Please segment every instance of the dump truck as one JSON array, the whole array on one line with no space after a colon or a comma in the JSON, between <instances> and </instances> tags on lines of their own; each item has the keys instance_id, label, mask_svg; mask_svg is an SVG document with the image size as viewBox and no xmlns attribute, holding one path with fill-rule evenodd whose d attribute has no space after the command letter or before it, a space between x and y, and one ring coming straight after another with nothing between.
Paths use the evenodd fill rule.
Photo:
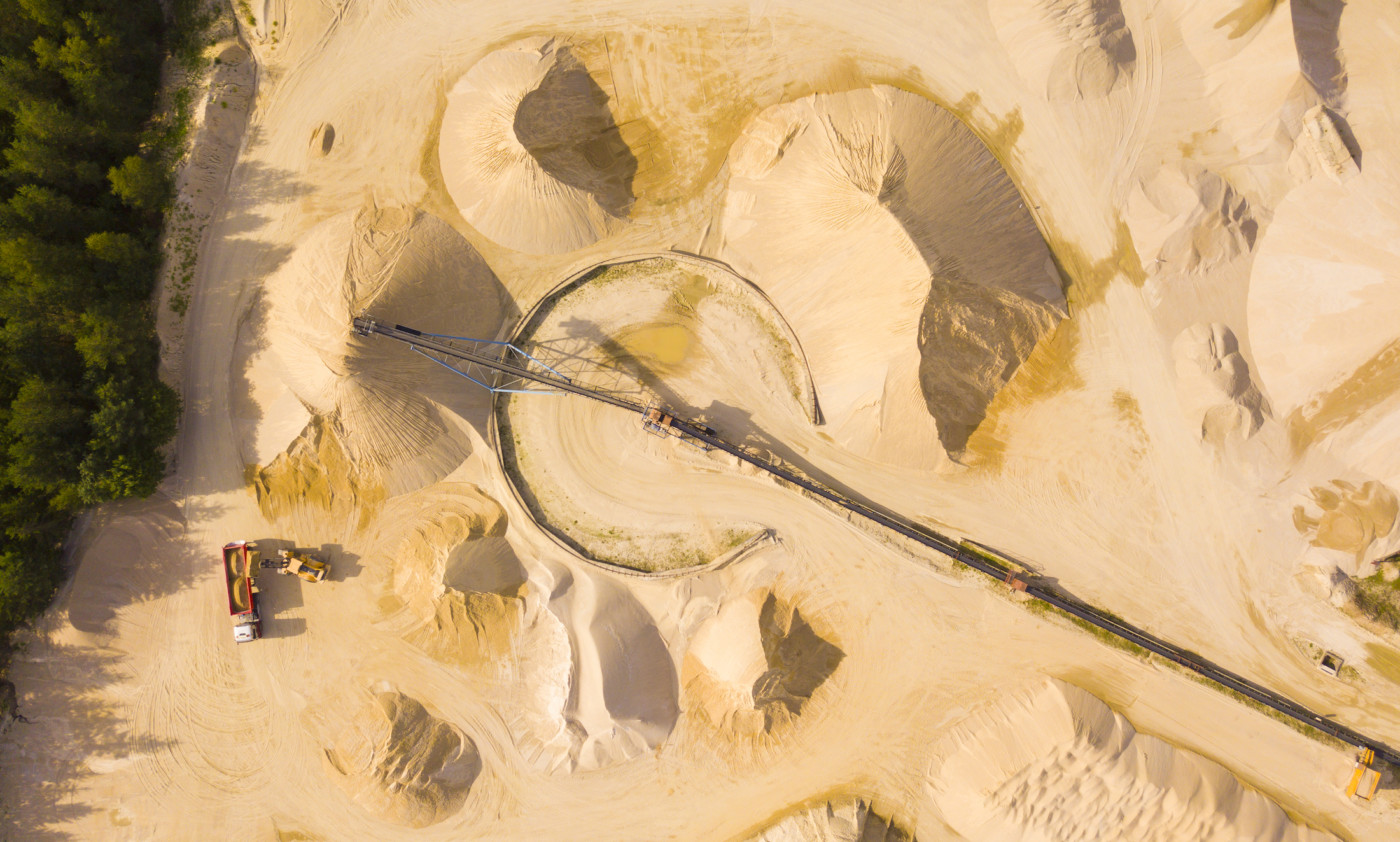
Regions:
<instances>
[{"instance_id":1,"label":"dump truck","mask_svg":"<svg viewBox=\"0 0 1400 842\"><path fill-rule=\"evenodd\" d=\"M319 582L325 579L329 571L329 564L313 557L282 548L275 559L267 559L260 562L263 568L273 569L284 575L295 575L309 582Z\"/></svg>"},{"instance_id":2,"label":"dump truck","mask_svg":"<svg viewBox=\"0 0 1400 842\"><path fill-rule=\"evenodd\" d=\"M1379 768L1373 768L1371 764L1375 762L1375 750L1368 747L1363 749L1358 755L1355 766L1346 791L1347 797L1356 797L1369 801L1373 800L1379 785L1381 774Z\"/></svg>"},{"instance_id":3,"label":"dump truck","mask_svg":"<svg viewBox=\"0 0 1400 842\"><path fill-rule=\"evenodd\" d=\"M252 641L261 637L261 624L257 604L258 589L254 581L257 555L255 544L245 541L234 541L223 546L223 565L227 592L229 613L233 619L234 640L239 643Z\"/></svg>"}]
</instances>

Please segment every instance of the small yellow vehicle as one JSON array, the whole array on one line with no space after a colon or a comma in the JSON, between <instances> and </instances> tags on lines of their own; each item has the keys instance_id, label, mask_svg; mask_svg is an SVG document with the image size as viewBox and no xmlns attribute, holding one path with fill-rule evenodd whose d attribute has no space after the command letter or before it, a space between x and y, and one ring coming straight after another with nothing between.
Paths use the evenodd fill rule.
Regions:
<instances>
[{"instance_id":1,"label":"small yellow vehicle","mask_svg":"<svg viewBox=\"0 0 1400 842\"><path fill-rule=\"evenodd\" d=\"M283 549L278 551L276 558L263 560L260 565L264 568L273 569L284 575L295 575L309 582L315 583L324 580L329 572L330 567L328 563L314 558L310 556L290 550Z\"/></svg>"}]
</instances>

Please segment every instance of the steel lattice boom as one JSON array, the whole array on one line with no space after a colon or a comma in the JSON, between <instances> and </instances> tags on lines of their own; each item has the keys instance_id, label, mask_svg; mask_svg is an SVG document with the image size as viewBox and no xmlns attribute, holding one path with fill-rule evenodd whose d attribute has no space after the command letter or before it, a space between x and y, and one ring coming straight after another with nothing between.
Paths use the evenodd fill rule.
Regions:
<instances>
[{"instance_id":1,"label":"steel lattice boom","mask_svg":"<svg viewBox=\"0 0 1400 842\"><path fill-rule=\"evenodd\" d=\"M511 344L426 333L400 325L388 326L368 317L354 318L354 329L358 334L383 336L408 344L411 349L495 392L571 393L643 415L645 422L729 454L868 521L899 534L1197 674L1225 688L1320 731L1367 751L1400 768L1400 754L1378 741L1320 715L1271 690L1213 664L1121 620L1109 613L1068 596L1052 585L985 554L974 553L935 530L877 505L861 502L810 477L769 454L726 441L707 426L605 390L578 383Z\"/></svg>"}]
</instances>

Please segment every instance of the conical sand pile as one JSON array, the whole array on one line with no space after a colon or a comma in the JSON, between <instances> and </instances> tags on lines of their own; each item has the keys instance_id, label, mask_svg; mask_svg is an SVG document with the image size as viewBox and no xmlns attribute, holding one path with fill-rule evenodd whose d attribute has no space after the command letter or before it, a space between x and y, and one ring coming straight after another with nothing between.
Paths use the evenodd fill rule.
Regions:
<instances>
[{"instance_id":1,"label":"conical sand pile","mask_svg":"<svg viewBox=\"0 0 1400 842\"><path fill-rule=\"evenodd\" d=\"M268 337L283 374L298 397L316 414L336 417L351 458L360 469L382 469L390 492L418 486L441 477L469 452L463 436L442 410L476 421L483 417L487 393L398 343L353 334L352 319L366 312L385 322L405 324L429 332L492 338L503 319L504 294L491 271L471 247L440 219L408 208L381 208L371 205L353 213L342 214L316 227L268 285L272 316Z\"/></svg>"},{"instance_id":2,"label":"conical sand pile","mask_svg":"<svg viewBox=\"0 0 1400 842\"><path fill-rule=\"evenodd\" d=\"M311 714L313 729L321 733L325 742L325 763L333 778L354 801L376 818L419 828L437 823L459 811L483 766L474 742L457 728L432 714L417 699L383 686L371 692L349 693Z\"/></svg>"},{"instance_id":3,"label":"conical sand pile","mask_svg":"<svg viewBox=\"0 0 1400 842\"><path fill-rule=\"evenodd\" d=\"M607 106L608 97L568 47L552 39L532 38L487 55L467 72L450 90L439 142L439 160L446 187L465 219L492 240L514 250L539 254L568 252L598 241L625 219L632 204L632 181L638 164L621 137Z\"/></svg>"},{"instance_id":4,"label":"conical sand pile","mask_svg":"<svg viewBox=\"0 0 1400 842\"><path fill-rule=\"evenodd\" d=\"M695 635L683 664L687 707L730 735L749 736L775 732L795 722L815 693L835 671L845 656L839 647L819 634L798 609L771 592L759 591L725 604Z\"/></svg>"},{"instance_id":5,"label":"conical sand pile","mask_svg":"<svg viewBox=\"0 0 1400 842\"><path fill-rule=\"evenodd\" d=\"M721 254L766 291L791 323L807 353L825 416L845 443L858 450L880 454L882 433L897 426L902 443L959 452L984 415L986 405L1064 312L1064 300L1051 256L1013 183L981 142L954 115L915 95L885 86L839 94L818 95L768 109L754 118L730 153L731 178L723 216Z\"/></svg>"}]
</instances>

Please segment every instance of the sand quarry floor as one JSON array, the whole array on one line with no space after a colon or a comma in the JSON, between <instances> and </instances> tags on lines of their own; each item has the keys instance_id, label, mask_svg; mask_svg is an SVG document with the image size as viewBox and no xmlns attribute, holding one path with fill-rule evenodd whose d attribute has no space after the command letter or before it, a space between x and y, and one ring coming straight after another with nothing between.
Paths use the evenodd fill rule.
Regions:
<instances>
[{"instance_id":1,"label":"sand quarry floor","mask_svg":"<svg viewBox=\"0 0 1400 842\"><path fill-rule=\"evenodd\" d=\"M1015 557L1076 595L1392 745L1400 745L1400 638L1347 609L1350 578L1400 546L1400 99L1400 10L1387 3L1099 0L855 3L259 1L224 26L181 196L203 238L186 316L160 308L167 370L187 407L168 481L154 499L95 510L74 536L72 579L16 655L11 672L25 716L0 737L0 815L13 839L338 839L799 840L1394 839L1400 832L1400 784L1388 775L1371 805L1346 799L1352 752L1308 737L1174 671L1130 655L729 460L644 432L635 416L576 398L525 395L502 401L403 346L349 331L360 312L426 331L517 342L570 375L671 407L860 497ZM237 538L319 552L333 565L327 582L262 578L263 640L234 644L217 548ZM1347 661L1336 679L1313 667L1323 648Z\"/></svg>"}]
</instances>

